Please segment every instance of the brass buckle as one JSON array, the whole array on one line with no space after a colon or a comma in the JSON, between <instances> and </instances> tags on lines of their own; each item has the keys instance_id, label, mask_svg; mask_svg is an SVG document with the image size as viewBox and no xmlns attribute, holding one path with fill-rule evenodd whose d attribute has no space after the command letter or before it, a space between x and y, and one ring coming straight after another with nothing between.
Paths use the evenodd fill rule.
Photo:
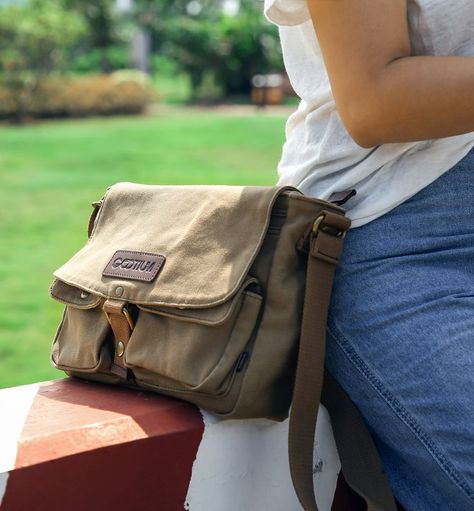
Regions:
<instances>
[{"instance_id":1,"label":"brass buckle","mask_svg":"<svg viewBox=\"0 0 474 511\"><path fill-rule=\"evenodd\" d=\"M321 215L317 217L313 224L312 231L315 236L317 235L318 231L320 228L321 224L324 220L326 215L322 214ZM346 238L347 231L338 231L336 235L338 237L342 239Z\"/></svg>"},{"instance_id":2,"label":"brass buckle","mask_svg":"<svg viewBox=\"0 0 474 511\"><path fill-rule=\"evenodd\" d=\"M130 313L126 307L125 305L122 309L122 313L127 321L128 325L133 332L134 326L134 324L133 319ZM109 323L112 326L110 318L110 313L106 311L104 311L104 312Z\"/></svg>"}]
</instances>

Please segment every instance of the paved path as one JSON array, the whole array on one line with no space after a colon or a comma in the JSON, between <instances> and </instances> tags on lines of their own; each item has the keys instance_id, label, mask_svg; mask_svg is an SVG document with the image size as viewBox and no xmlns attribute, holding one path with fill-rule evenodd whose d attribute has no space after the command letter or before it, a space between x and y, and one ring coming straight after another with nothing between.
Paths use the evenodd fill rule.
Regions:
<instances>
[{"instance_id":1,"label":"paved path","mask_svg":"<svg viewBox=\"0 0 474 511\"><path fill-rule=\"evenodd\" d=\"M226 104L211 106L202 106L194 105L190 106L170 105L157 103L149 106L147 110L148 115L158 116L164 114L168 115L173 114L180 115L184 114L188 115L194 113L209 113L226 116L251 116L260 115L267 116L288 117L291 113L295 111L297 107L284 105L259 107L249 104L240 105Z\"/></svg>"}]
</instances>

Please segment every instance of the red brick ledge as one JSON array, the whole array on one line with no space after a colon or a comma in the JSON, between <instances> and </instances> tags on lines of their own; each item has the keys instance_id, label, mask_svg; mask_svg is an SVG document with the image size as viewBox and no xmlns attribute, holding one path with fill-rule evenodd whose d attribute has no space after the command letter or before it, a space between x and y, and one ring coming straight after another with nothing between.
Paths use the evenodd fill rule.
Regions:
<instances>
[{"instance_id":1,"label":"red brick ledge","mask_svg":"<svg viewBox=\"0 0 474 511\"><path fill-rule=\"evenodd\" d=\"M287 451L288 421L278 423L263 420L221 421L189 404L154 394L70 378L8 389L0 390L0 413L2 424L0 439L0 511L109 511L183 511L233 511L242 510L301 511L290 479ZM364 510L365 506L355 502L339 474L340 464L327 411L322 408L318 417L316 437L316 458L321 467L315 475L315 487L320 511L329 511L339 501L339 508L349 511Z\"/></svg>"},{"instance_id":2,"label":"red brick ledge","mask_svg":"<svg viewBox=\"0 0 474 511\"><path fill-rule=\"evenodd\" d=\"M71 379L67 379L0 391L0 407L4 410L2 398L10 403L17 393L19 404L27 391L36 390L22 428L18 433L16 458L8 470L8 475L0 483L0 511L33 511L135 510L174 511L183 509L195 457L204 429L202 416L198 409L188 404L148 393ZM12 441L11 436L5 442Z\"/></svg>"}]
</instances>

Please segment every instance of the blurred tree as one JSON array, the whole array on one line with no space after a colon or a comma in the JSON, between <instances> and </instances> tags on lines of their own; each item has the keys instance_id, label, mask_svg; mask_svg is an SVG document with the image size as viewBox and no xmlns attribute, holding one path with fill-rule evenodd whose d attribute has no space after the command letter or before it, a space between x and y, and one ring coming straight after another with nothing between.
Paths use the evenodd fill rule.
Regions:
<instances>
[{"instance_id":1,"label":"blurred tree","mask_svg":"<svg viewBox=\"0 0 474 511\"><path fill-rule=\"evenodd\" d=\"M190 76L194 100L206 77L213 76L225 95L248 93L252 74L283 70L283 65L277 30L263 18L262 0L240 0L240 8L232 15L224 13L222 0L140 0L135 0L132 9L132 17L139 26L148 30L152 35L154 51L176 62L180 68Z\"/></svg>"},{"instance_id":2,"label":"blurred tree","mask_svg":"<svg viewBox=\"0 0 474 511\"><path fill-rule=\"evenodd\" d=\"M217 55L215 72L218 82L222 84L226 94L248 93L251 87L251 77L258 73L266 73L270 71L279 71L283 69L278 33L273 25L269 24L263 16L261 4L253 0L240 0L240 9L235 16L222 16L216 27L217 33L216 38L219 42L216 48Z\"/></svg>"},{"instance_id":3,"label":"blurred tree","mask_svg":"<svg viewBox=\"0 0 474 511\"><path fill-rule=\"evenodd\" d=\"M158 53L163 57L168 58L177 64L178 69L188 74L191 83L192 99L196 98L198 87L202 83L204 75L214 57L215 35L211 21L217 22L221 9L221 0L162 0L158 2L154 0L134 0L129 16L131 21L150 35L154 53Z\"/></svg>"},{"instance_id":4,"label":"blurred tree","mask_svg":"<svg viewBox=\"0 0 474 511\"><path fill-rule=\"evenodd\" d=\"M38 85L40 79L55 70L61 69L67 63L69 51L84 32L85 28L82 18L65 10L59 0L31 0L24 3L0 7L0 80L9 93L15 105L16 121L21 122L24 118L27 104Z\"/></svg>"},{"instance_id":5,"label":"blurred tree","mask_svg":"<svg viewBox=\"0 0 474 511\"><path fill-rule=\"evenodd\" d=\"M205 97L248 93L252 75L272 71L283 71L283 65L277 31L262 15L263 0L234 0L230 9L228 0L128 0L120 6L116 0L23 0L16 5L4 6L0 3L0 69L9 88L14 91L19 110L23 101L34 88L38 76L66 64L69 70L84 72L100 70L106 72L128 66L130 55L129 44L140 30L147 41L149 35L154 53L174 64L179 72L185 72L190 78L193 99ZM75 58L68 59L73 47Z\"/></svg>"},{"instance_id":6,"label":"blurred tree","mask_svg":"<svg viewBox=\"0 0 474 511\"><path fill-rule=\"evenodd\" d=\"M82 42L88 52L93 52L102 72L107 74L113 70L113 55L117 53L117 46L120 41L117 33L119 21L119 17L116 8L116 0L62 0L64 7L69 10L74 10L86 20L88 30L86 36Z\"/></svg>"}]
</instances>

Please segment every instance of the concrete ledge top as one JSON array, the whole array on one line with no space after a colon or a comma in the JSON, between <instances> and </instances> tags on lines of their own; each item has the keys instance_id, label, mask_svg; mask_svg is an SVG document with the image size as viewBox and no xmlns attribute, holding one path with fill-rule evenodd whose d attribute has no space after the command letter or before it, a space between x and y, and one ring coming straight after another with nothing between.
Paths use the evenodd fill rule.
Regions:
<instances>
[{"instance_id":1,"label":"concrete ledge top","mask_svg":"<svg viewBox=\"0 0 474 511\"><path fill-rule=\"evenodd\" d=\"M82 452L152 437L168 435L191 430L202 431L203 427L201 414L198 409L186 403L149 393L69 378L33 385L0 390L0 409L4 411L14 406L20 406L25 394L34 389L36 390L19 438L19 446L14 468L24 467L76 454Z\"/></svg>"},{"instance_id":2,"label":"concrete ledge top","mask_svg":"<svg viewBox=\"0 0 474 511\"><path fill-rule=\"evenodd\" d=\"M203 419L199 410L189 404L149 393L70 378L61 380L0 390L0 412L2 419L2 434L0 438L0 511L64 511L77 511L102 509L156 511L174 511L183 509L192 472L192 468L204 429Z\"/></svg>"}]
</instances>

